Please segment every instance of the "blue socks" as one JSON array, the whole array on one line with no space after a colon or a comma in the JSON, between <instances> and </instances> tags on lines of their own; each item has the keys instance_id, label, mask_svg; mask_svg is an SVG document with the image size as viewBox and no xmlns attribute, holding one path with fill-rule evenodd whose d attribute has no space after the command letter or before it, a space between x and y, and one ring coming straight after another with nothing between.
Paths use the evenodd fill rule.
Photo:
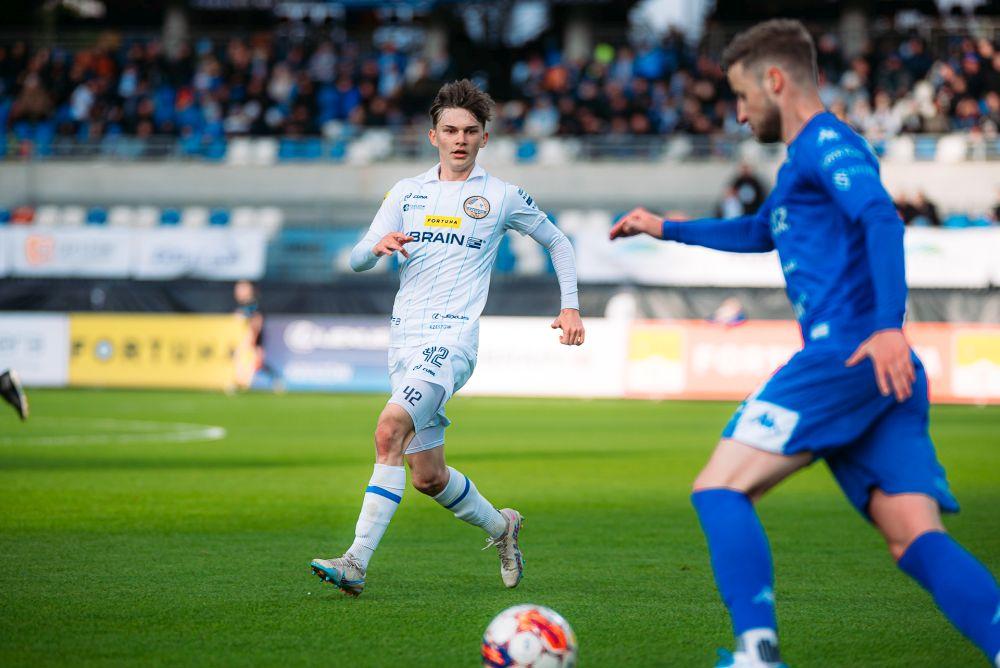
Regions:
<instances>
[{"instance_id":1,"label":"blue socks","mask_svg":"<svg viewBox=\"0 0 1000 668\"><path fill-rule=\"evenodd\" d=\"M694 492L691 498L698 515L707 541L716 582L722 598L730 613L735 635L739 637L751 629L777 629L773 589L773 570L770 550L766 535L749 497L743 493L730 489L715 488Z\"/></svg>"},{"instance_id":2,"label":"blue socks","mask_svg":"<svg viewBox=\"0 0 1000 668\"><path fill-rule=\"evenodd\" d=\"M1000 588L991 573L974 557L947 534L935 531L922 534L907 548L897 565L928 591L941 611L961 632L986 653L989 660L994 662L1000 660Z\"/></svg>"}]
</instances>

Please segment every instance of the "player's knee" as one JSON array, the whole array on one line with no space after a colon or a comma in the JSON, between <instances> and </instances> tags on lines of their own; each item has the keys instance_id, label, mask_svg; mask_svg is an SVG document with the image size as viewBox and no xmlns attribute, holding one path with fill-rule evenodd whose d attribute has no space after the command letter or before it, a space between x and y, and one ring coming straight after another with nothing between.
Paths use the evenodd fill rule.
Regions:
<instances>
[{"instance_id":1,"label":"player's knee","mask_svg":"<svg viewBox=\"0 0 1000 668\"><path fill-rule=\"evenodd\" d=\"M443 468L439 470L417 472L413 471L411 477L411 482L415 489L424 494L430 496L435 496L441 493L447 484L448 480L448 470Z\"/></svg>"},{"instance_id":2,"label":"player's knee","mask_svg":"<svg viewBox=\"0 0 1000 668\"><path fill-rule=\"evenodd\" d=\"M375 431L375 443L377 452L380 457L386 457L402 453L404 441L407 434L405 425L401 422L390 418L386 418L379 421Z\"/></svg>"}]
</instances>

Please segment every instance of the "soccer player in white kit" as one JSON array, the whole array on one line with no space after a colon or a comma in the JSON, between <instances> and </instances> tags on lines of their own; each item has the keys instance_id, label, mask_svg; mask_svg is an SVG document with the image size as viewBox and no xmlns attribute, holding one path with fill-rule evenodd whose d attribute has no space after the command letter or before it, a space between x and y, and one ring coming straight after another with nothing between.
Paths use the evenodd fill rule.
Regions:
<instances>
[{"instance_id":1,"label":"soccer player in white kit","mask_svg":"<svg viewBox=\"0 0 1000 668\"><path fill-rule=\"evenodd\" d=\"M530 236L549 251L561 290L561 309L551 328L562 330L560 344L582 345L585 334L579 311L575 262L571 244L524 191L493 176L476 164L477 152L487 144L486 122L491 119L492 99L466 79L442 86L431 107L430 141L439 151L440 163L421 175L399 181L387 194L367 233L351 253L351 267L358 272L374 268L380 257L401 254L400 283L391 318L388 364L393 395L380 415L375 432L376 464L365 492L354 541L342 557L311 561L313 573L355 597L364 589L368 564L402 497L405 486L404 458L410 468L413 486L468 523L482 528L499 553L501 577L506 588L517 587L524 570L518 539L523 517L514 509L497 510L465 475L444 463L445 405L469 379L476 365L479 319L487 298L491 273L502 237L509 229Z\"/></svg>"}]
</instances>

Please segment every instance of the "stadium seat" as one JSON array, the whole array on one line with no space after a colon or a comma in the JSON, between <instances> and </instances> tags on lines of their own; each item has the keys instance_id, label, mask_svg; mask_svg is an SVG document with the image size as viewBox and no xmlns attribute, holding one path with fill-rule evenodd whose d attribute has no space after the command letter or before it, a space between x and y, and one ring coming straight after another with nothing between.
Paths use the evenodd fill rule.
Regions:
<instances>
[{"instance_id":1,"label":"stadium seat","mask_svg":"<svg viewBox=\"0 0 1000 668\"><path fill-rule=\"evenodd\" d=\"M184 208L181 213L180 223L183 227L190 228L200 228L204 227L208 224L209 212L207 207L195 206Z\"/></svg>"},{"instance_id":2,"label":"stadium seat","mask_svg":"<svg viewBox=\"0 0 1000 668\"><path fill-rule=\"evenodd\" d=\"M517 147L516 158L519 163L532 163L536 162L538 155L538 144L533 140L528 139L519 142Z\"/></svg>"},{"instance_id":3,"label":"stadium seat","mask_svg":"<svg viewBox=\"0 0 1000 668\"><path fill-rule=\"evenodd\" d=\"M233 138L228 142L228 146L226 156L226 163L231 165L240 166L251 164L253 155L253 144L250 138Z\"/></svg>"},{"instance_id":4,"label":"stadium seat","mask_svg":"<svg viewBox=\"0 0 1000 668\"><path fill-rule=\"evenodd\" d=\"M228 210L219 208L215 208L210 211L208 221L210 226L215 227L224 227L229 225L230 221L230 214Z\"/></svg>"},{"instance_id":5,"label":"stadium seat","mask_svg":"<svg viewBox=\"0 0 1000 668\"><path fill-rule=\"evenodd\" d=\"M108 212L106 209L99 207L91 207L86 214L86 224L91 225L102 226L108 224Z\"/></svg>"},{"instance_id":6,"label":"stadium seat","mask_svg":"<svg viewBox=\"0 0 1000 668\"><path fill-rule=\"evenodd\" d=\"M273 237L280 230L283 224L284 213L279 207L264 207L257 210L256 227L265 231L269 240Z\"/></svg>"},{"instance_id":7,"label":"stadium seat","mask_svg":"<svg viewBox=\"0 0 1000 668\"><path fill-rule=\"evenodd\" d=\"M251 154L251 164L263 166L269 166L277 163L278 149L278 143L275 139L266 137L253 140Z\"/></svg>"},{"instance_id":8,"label":"stadium seat","mask_svg":"<svg viewBox=\"0 0 1000 668\"><path fill-rule=\"evenodd\" d=\"M60 214L59 207L51 205L44 205L38 207L34 212L34 224L39 226L50 227L60 224Z\"/></svg>"},{"instance_id":9,"label":"stadium seat","mask_svg":"<svg viewBox=\"0 0 1000 668\"><path fill-rule=\"evenodd\" d=\"M0 225L7 225L11 221L12 215L11 210L5 207L0 207Z\"/></svg>"},{"instance_id":10,"label":"stadium seat","mask_svg":"<svg viewBox=\"0 0 1000 668\"><path fill-rule=\"evenodd\" d=\"M158 208L150 206L141 206L136 208L134 218L131 226L139 228L151 228L157 226L160 222L161 214Z\"/></svg>"},{"instance_id":11,"label":"stadium seat","mask_svg":"<svg viewBox=\"0 0 1000 668\"><path fill-rule=\"evenodd\" d=\"M29 206L19 206L14 209L11 215L11 223L19 225L30 225L34 223L36 213L34 208Z\"/></svg>"},{"instance_id":12,"label":"stadium seat","mask_svg":"<svg viewBox=\"0 0 1000 668\"><path fill-rule=\"evenodd\" d=\"M159 224L162 226L175 226L180 224L181 220L181 212L176 209L170 208L161 210L159 217Z\"/></svg>"},{"instance_id":13,"label":"stadium seat","mask_svg":"<svg viewBox=\"0 0 1000 668\"><path fill-rule=\"evenodd\" d=\"M679 136L672 139L668 142L667 150L664 153L664 159L668 161L678 161L682 160L690 155L693 149L693 144L691 138L684 136Z\"/></svg>"},{"instance_id":14,"label":"stadium seat","mask_svg":"<svg viewBox=\"0 0 1000 668\"><path fill-rule=\"evenodd\" d=\"M85 208L81 206L66 206L60 210L58 218L58 224L65 227L78 227L83 225L87 219L87 212Z\"/></svg>"},{"instance_id":15,"label":"stadium seat","mask_svg":"<svg viewBox=\"0 0 1000 668\"><path fill-rule=\"evenodd\" d=\"M114 227L128 227L132 225L136 217L136 211L131 207L118 205L110 207L108 214L108 225Z\"/></svg>"},{"instance_id":16,"label":"stadium seat","mask_svg":"<svg viewBox=\"0 0 1000 668\"><path fill-rule=\"evenodd\" d=\"M915 159L928 161L936 159L938 141L937 137L929 136L917 136L914 141L914 155Z\"/></svg>"},{"instance_id":17,"label":"stadium seat","mask_svg":"<svg viewBox=\"0 0 1000 668\"><path fill-rule=\"evenodd\" d=\"M953 214L946 216L941 225L946 228L965 228L969 226L970 222L968 216L961 214Z\"/></svg>"},{"instance_id":18,"label":"stadium seat","mask_svg":"<svg viewBox=\"0 0 1000 668\"><path fill-rule=\"evenodd\" d=\"M966 137L959 134L952 134L941 138L938 142L936 158L938 162L948 163L950 164L965 161L968 147Z\"/></svg>"},{"instance_id":19,"label":"stadium seat","mask_svg":"<svg viewBox=\"0 0 1000 668\"><path fill-rule=\"evenodd\" d=\"M886 158L893 161L909 162L914 160L916 153L916 145L912 137L908 136L901 136L895 138L887 143L885 154Z\"/></svg>"},{"instance_id":20,"label":"stadium seat","mask_svg":"<svg viewBox=\"0 0 1000 668\"><path fill-rule=\"evenodd\" d=\"M255 225L257 218L257 211L252 207L243 206L234 208L231 213L230 220L232 227L242 229L247 228L251 228Z\"/></svg>"}]
</instances>

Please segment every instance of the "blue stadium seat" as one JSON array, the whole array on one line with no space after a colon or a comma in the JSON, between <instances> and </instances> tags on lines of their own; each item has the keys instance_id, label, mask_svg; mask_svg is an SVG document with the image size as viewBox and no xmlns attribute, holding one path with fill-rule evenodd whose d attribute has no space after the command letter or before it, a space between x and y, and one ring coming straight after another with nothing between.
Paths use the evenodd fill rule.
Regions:
<instances>
[{"instance_id":1,"label":"blue stadium seat","mask_svg":"<svg viewBox=\"0 0 1000 668\"><path fill-rule=\"evenodd\" d=\"M102 226L107 224L108 220L108 213L106 209L99 207L92 207L87 211L86 218L86 225L98 225Z\"/></svg>"},{"instance_id":2,"label":"blue stadium seat","mask_svg":"<svg viewBox=\"0 0 1000 668\"><path fill-rule=\"evenodd\" d=\"M943 219L942 226L946 228L964 228L969 226L970 222L968 216L961 214L952 214Z\"/></svg>"},{"instance_id":3,"label":"blue stadium seat","mask_svg":"<svg viewBox=\"0 0 1000 668\"><path fill-rule=\"evenodd\" d=\"M230 214L228 210L219 208L211 209L209 216L209 225L215 227L221 227L228 226L230 222Z\"/></svg>"},{"instance_id":4,"label":"blue stadium seat","mask_svg":"<svg viewBox=\"0 0 1000 668\"><path fill-rule=\"evenodd\" d=\"M526 140L519 142L517 148L516 157L518 162L527 163L533 162L537 159L538 151L537 143L532 140Z\"/></svg>"},{"instance_id":5,"label":"blue stadium seat","mask_svg":"<svg viewBox=\"0 0 1000 668\"><path fill-rule=\"evenodd\" d=\"M0 225L6 225L10 223L11 217L11 210L3 206L0 210Z\"/></svg>"},{"instance_id":6,"label":"blue stadium seat","mask_svg":"<svg viewBox=\"0 0 1000 668\"><path fill-rule=\"evenodd\" d=\"M181 213L179 210L172 208L162 209L160 216L160 226L175 226L180 224L181 217Z\"/></svg>"},{"instance_id":7,"label":"blue stadium seat","mask_svg":"<svg viewBox=\"0 0 1000 668\"><path fill-rule=\"evenodd\" d=\"M510 235L504 235L501 240L498 249L494 268L494 272L499 273L512 273L516 264L516 257L511 248Z\"/></svg>"},{"instance_id":8,"label":"blue stadium seat","mask_svg":"<svg viewBox=\"0 0 1000 668\"><path fill-rule=\"evenodd\" d=\"M936 156L937 144L937 138L917 135L914 139L914 156L916 160L934 160Z\"/></svg>"}]
</instances>

